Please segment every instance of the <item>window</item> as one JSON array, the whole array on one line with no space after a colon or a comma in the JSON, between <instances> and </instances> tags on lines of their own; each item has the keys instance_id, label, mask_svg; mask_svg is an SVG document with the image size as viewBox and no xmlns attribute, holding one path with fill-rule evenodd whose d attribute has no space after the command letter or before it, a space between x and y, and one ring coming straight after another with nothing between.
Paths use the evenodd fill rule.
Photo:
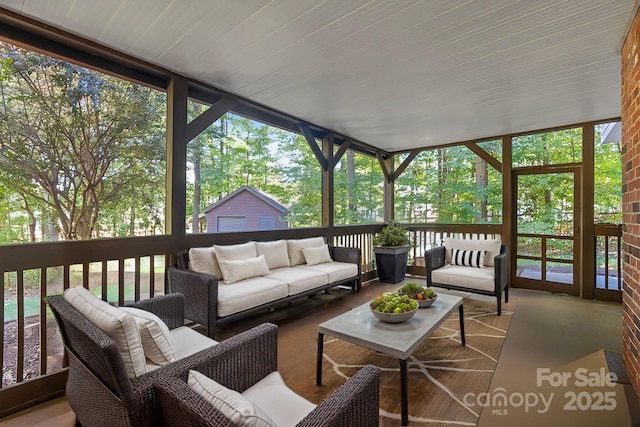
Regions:
<instances>
[{"instance_id":1,"label":"window","mask_svg":"<svg viewBox=\"0 0 640 427\"><path fill-rule=\"evenodd\" d=\"M335 205L334 218L335 224L361 224L379 222L383 222L383 175L376 157L366 156L352 150L347 150L334 169L334 201Z\"/></svg>"},{"instance_id":2,"label":"window","mask_svg":"<svg viewBox=\"0 0 640 427\"><path fill-rule=\"evenodd\" d=\"M0 244L33 241L47 241L162 234L164 230L165 186L165 149L166 95L156 90L9 44L0 42L0 201Z\"/></svg>"},{"instance_id":3,"label":"window","mask_svg":"<svg viewBox=\"0 0 640 427\"><path fill-rule=\"evenodd\" d=\"M276 206L277 212L273 227L302 227L317 226L321 224L321 168L304 137L231 113L227 113L190 142L188 148L187 181L187 233L198 229L197 224L221 203L238 194L241 189L248 188L265 200L267 205ZM263 229L256 212L270 212L257 207L250 208L248 204L245 211L233 210L233 215L246 216L249 230ZM205 105L190 101L189 106L190 121L207 109ZM207 226L206 232L223 232L215 221L213 227Z\"/></svg>"},{"instance_id":4,"label":"window","mask_svg":"<svg viewBox=\"0 0 640 427\"><path fill-rule=\"evenodd\" d=\"M395 216L398 221L408 223L427 223L431 222L450 223L500 223L502 218L502 174L464 145L423 151L417 156L399 177L395 185ZM487 141L478 145L498 160L500 159L501 141ZM398 165L407 156L398 158Z\"/></svg>"},{"instance_id":5,"label":"window","mask_svg":"<svg viewBox=\"0 0 640 427\"><path fill-rule=\"evenodd\" d=\"M275 218L271 217L260 217L259 220L259 230L271 230L275 229Z\"/></svg>"}]
</instances>

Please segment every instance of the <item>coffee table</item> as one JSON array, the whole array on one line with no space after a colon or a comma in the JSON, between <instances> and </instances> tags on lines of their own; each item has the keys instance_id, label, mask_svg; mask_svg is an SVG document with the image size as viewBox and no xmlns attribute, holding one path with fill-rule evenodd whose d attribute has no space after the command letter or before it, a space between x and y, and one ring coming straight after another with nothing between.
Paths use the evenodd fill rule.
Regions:
<instances>
[{"instance_id":1,"label":"coffee table","mask_svg":"<svg viewBox=\"0 0 640 427\"><path fill-rule=\"evenodd\" d=\"M458 307L460 318L460 332L462 345L465 345L464 321L463 312L463 297L445 294L439 294L437 299L429 308L420 308L409 321L395 324L385 323L377 319L370 311L368 302L323 323L318 326L318 341L316 383L320 387L322 378L322 370L324 335L328 335L393 357L398 359L400 363L401 389L401 412L402 426L408 426L408 419L407 360L416 349L422 344L433 331L449 317L454 310Z\"/></svg>"}]
</instances>

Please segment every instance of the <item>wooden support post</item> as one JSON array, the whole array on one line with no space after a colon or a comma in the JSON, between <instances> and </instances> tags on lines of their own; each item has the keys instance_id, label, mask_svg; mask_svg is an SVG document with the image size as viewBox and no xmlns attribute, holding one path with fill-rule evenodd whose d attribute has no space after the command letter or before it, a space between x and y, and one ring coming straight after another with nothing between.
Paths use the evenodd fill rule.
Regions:
<instances>
[{"instance_id":1,"label":"wooden support post","mask_svg":"<svg viewBox=\"0 0 640 427\"><path fill-rule=\"evenodd\" d=\"M581 283L580 295L585 299L594 299L595 277L595 228L594 224L595 220L594 209L594 173L595 161L594 157L595 129L595 123L589 123L582 126L582 144L581 193L582 209L577 209L581 218L576 218L580 227L580 239L579 243L581 247L578 255L580 255L581 265L580 271L574 270L574 274L580 274L579 283Z\"/></svg>"}]
</instances>

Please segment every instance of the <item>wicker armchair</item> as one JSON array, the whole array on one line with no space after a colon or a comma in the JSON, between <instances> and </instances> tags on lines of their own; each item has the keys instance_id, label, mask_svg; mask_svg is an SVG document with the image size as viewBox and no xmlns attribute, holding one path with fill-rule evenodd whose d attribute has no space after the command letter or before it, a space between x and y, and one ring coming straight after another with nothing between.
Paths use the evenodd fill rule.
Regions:
<instances>
[{"instance_id":1,"label":"wicker armchair","mask_svg":"<svg viewBox=\"0 0 640 427\"><path fill-rule=\"evenodd\" d=\"M270 327L266 325L262 325L224 341L212 347L132 379L128 377L122 357L116 343L108 336L90 322L69 304L62 295L54 295L47 298L61 331L69 364L69 371L66 389L66 396L76 416L76 425L101 426L156 426L162 424L162 414L153 384L163 377L186 375L190 369L205 370L207 366L217 363L217 354L224 351L229 346L240 346L247 341L257 348L266 345ZM184 303L183 296L179 294L172 294L142 301L132 306L153 312L165 322L170 330L182 326L184 321Z\"/></svg>"},{"instance_id":2,"label":"wicker armchair","mask_svg":"<svg viewBox=\"0 0 640 427\"><path fill-rule=\"evenodd\" d=\"M306 416L297 426L332 427L374 427L379 425L379 368L369 365L363 368ZM216 363L203 366L199 371L228 388L242 392L272 372L277 371L277 328L271 324L266 340L249 344L245 343L216 348ZM177 378L163 377L155 386L161 405L165 426L204 426L217 427L236 426L233 422L226 417L186 384L188 373L181 373Z\"/></svg>"}]
</instances>

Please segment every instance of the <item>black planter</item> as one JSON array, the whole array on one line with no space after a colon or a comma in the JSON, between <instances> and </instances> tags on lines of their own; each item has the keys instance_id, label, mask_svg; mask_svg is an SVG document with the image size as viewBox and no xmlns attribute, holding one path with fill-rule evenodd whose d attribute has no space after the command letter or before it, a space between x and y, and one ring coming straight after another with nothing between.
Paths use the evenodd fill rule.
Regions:
<instances>
[{"instance_id":1,"label":"black planter","mask_svg":"<svg viewBox=\"0 0 640 427\"><path fill-rule=\"evenodd\" d=\"M374 247L378 277L379 281L387 283L398 283L404 280L406 273L408 256L409 246L403 246L399 247Z\"/></svg>"}]
</instances>

